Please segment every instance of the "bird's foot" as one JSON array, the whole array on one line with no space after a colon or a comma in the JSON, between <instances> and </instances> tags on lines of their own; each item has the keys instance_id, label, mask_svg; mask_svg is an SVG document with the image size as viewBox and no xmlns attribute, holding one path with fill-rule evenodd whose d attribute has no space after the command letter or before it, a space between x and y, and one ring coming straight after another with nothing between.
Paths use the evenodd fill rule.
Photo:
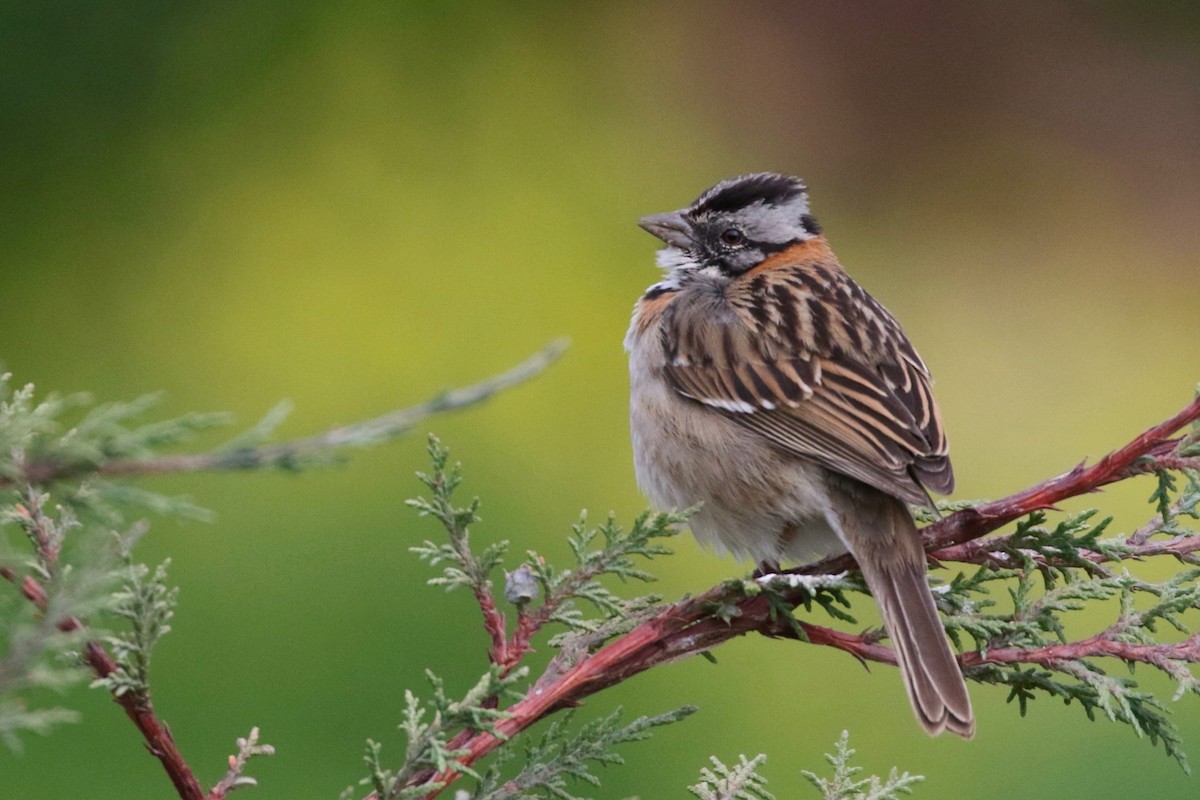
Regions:
<instances>
[{"instance_id":1,"label":"bird's foot","mask_svg":"<svg viewBox=\"0 0 1200 800\"><path fill-rule=\"evenodd\" d=\"M778 574L781 570L780 566L778 561L769 560L765 560L760 562L758 566L751 575L751 578L756 581L768 576Z\"/></svg>"}]
</instances>

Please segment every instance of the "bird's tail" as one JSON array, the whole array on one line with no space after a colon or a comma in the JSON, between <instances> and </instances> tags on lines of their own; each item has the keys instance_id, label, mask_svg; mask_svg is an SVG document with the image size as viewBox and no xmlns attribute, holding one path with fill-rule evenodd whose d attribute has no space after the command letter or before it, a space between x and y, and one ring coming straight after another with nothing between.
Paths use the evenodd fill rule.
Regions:
<instances>
[{"instance_id":1,"label":"bird's tail","mask_svg":"<svg viewBox=\"0 0 1200 800\"><path fill-rule=\"evenodd\" d=\"M893 644L899 666L914 713L927 734L936 735L946 730L967 739L974 735L974 717L967 688L942 625L926 580L926 566L919 533L910 513L900 500L860 484L868 498L856 492L853 512L839 515L843 537L859 564L869 589L880 607L887 633Z\"/></svg>"}]
</instances>

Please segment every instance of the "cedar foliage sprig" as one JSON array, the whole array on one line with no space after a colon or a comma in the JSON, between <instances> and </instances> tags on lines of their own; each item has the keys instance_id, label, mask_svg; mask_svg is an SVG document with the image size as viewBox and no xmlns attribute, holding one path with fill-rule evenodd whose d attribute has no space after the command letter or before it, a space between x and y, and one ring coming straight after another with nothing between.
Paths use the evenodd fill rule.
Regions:
<instances>
[{"instance_id":1,"label":"cedar foliage sprig","mask_svg":"<svg viewBox=\"0 0 1200 800\"><path fill-rule=\"evenodd\" d=\"M586 510L573 526L567 540L575 561L573 566L559 569L535 551L527 551L527 564L546 598L540 610L546 621L560 623L576 633L595 634L604 630L610 635L620 629L611 624L629 620L638 613L661 601L662 597L654 593L630 598L621 598L602 582L601 577L612 576L622 581L654 582L656 577L638 566L635 557L648 560L674 552L661 541L679 535L679 523L684 523L691 512L671 513L642 512L627 532L610 513L600 526L588 527ZM579 606L579 601L586 601L600 614L590 618ZM572 640L565 634L551 641L553 645L562 646Z\"/></svg>"},{"instance_id":2,"label":"cedar foliage sprig","mask_svg":"<svg viewBox=\"0 0 1200 800\"><path fill-rule=\"evenodd\" d=\"M87 673L75 661L62 659L62 654L78 648L83 640L82 631L61 631L54 621L59 615L93 612L104 605L107 582L104 570L70 570L49 586L45 596L46 614L14 592L0 592L0 742L10 750L18 752L22 749L21 737L29 733L45 735L61 724L79 722L80 716L75 710L53 705L32 705L35 697L45 697L45 689L60 692L86 678Z\"/></svg>"},{"instance_id":3,"label":"cedar foliage sprig","mask_svg":"<svg viewBox=\"0 0 1200 800\"><path fill-rule=\"evenodd\" d=\"M246 737L240 737L235 741L239 752L229 757L229 766L225 775L214 787L208 796L214 800L223 798L236 789L257 786L257 780L244 773L249 761L255 757L275 755L275 748L268 744L260 743L260 729L254 726Z\"/></svg>"},{"instance_id":4,"label":"cedar foliage sprig","mask_svg":"<svg viewBox=\"0 0 1200 800\"><path fill-rule=\"evenodd\" d=\"M766 754L759 754L751 760L740 754L738 763L730 768L714 756L710 756L711 768L707 767L701 769L699 783L688 787L690 792L700 800L775 800L774 796L765 788L767 780L758 773L758 769L767 759Z\"/></svg>"},{"instance_id":5,"label":"cedar foliage sprig","mask_svg":"<svg viewBox=\"0 0 1200 800\"><path fill-rule=\"evenodd\" d=\"M93 674L93 685L108 690L136 720L150 748L163 761L181 793L200 791L150 704L149 664L153 647L169 629L177 592L166 584L166 563L153 570L134 561L131 548L147 527L144 522L126 523L129 512L146 511L209 520L210 515L186 498L168 496L115 481L107 476L128 473L138 464L153 472L170 457L162 451L190 440L200 433L231 422L228 414L188 414L171 419L146 422L142 419L159 402L156 394L128 402L95 404L87 394L38 396L32 384L14 388L9 373L0 374L0 533L15 526L25 534L29 557L16 557L19 548L0 537L0 575L19 588L20 594L0 594L0 739L15 750L21 731L45 733L51 725L79 718L72 710L28 708L30 690L49 686L60 690ZM96 624L113 618L119 629L108 635ZM238 773L221 791L225 792L249 780ZM255 743L249 746L255 755L270 746ZM259 423L254 435L265 435L267 427Z\"/></svg>"},{"instance_id":6,"label":"cedar foliage sprig","mask_svg":"<svg viewBox=\"0 0 1200 800\"><path fill-rule=\"evenodd\" d=\"M821 795L823 800L900 800L900 795L912 795L912 786L925 780L924 776L901 772L893 767L885 779L875 775L860 777L863 768L849 764L856 751L848 746L849 733L845 730L835 745L834 753L825 755L825 759L834 769L834 774L827 779L812 771L802 770L801 774ZM760 754L751 760L740 754L738 764L728 766L715 757L710 757L711 767L701 769L700 782L687 788L698 800L776 800L766 788L767 780L757 771L767 760L766 755Z\"/></svg>"},{"instance_id":7,"label":"cedar foliage sprig","mask_svg":"<svg viewBox=\"0 0 1200 800\"><path fill-rule=\"evenodd\" d=\"M8 481L9 489L0 491L0 577L13 585L0 593L0 741L11 750L20 750L22 733L48 734L58 724L78 721L79 715L69 708L31 706L31 700L40 688L62 691L88 676L79 663L63 655L81 647L85 637L79 628L61 624L63 620L96 614L109 605L113 566L101 548L87 544L71 547L70 539L91 539L94 532L79 515L96 494L81 490L64 503L54 503L50 493L22 479L22 469L30 453L61 433L57 418L82 403L82 397L37 399L32 385L13 390L8 373L0 373L0 479ZM9 531L19 531L19 537L10 537ZM23 547L11 539L24 539Z\"/></svg>"},{"instance_id":8,"label":"cedar foliage sprig","mask_svg":"<svg viewBox=\"0 0 1200 800\"><path fill-rule=\"evenodd\" d=\"M587 512L583 512L566 539L576 562L569 568L558 568L534 550L527 551L528 560L507 575L506 597L512 596L512 602L539 619L539 625L554 621L574 630L594 634L607 620L622 618L661 600L657 595L622 599L599 580L608 575L624 581L654 582L654 576L638 566L635 558L651 559L673 553L662 541L675 536L691 511L673 513L645 512L637 517L628 532L610 514L600 526L587 526ZM491 574L502 565L510 544L506 539L490 544L477 554L471 549L469 526L479 521L480 499L475 497L464 506L455 505L453 494L462 482L461 464L449 464L449 452L436 436L430 436L428 448L434 471L418 473L418 478L432 491L432 498L416 497L406 502L421 515L437 518L448 535L449 542L435 543L429 540L409 549L431 565L445 564L440 575L426 582L450 590L461 587L470 588L478 595L492 593ZM601 613L599 618L587 618L577 605L583 599ZM535 610L525 606L540 594L543 599ZM512 586L518 581L537 588L516 590Z\"/></svg>"},{"instance_id":9,"label":"cedar foliage sprig","mask_svg":"<svg viewBox=\"0 0 1200 800\"><path fill-rule=\"evenodd\" d=\"M426 674L433 688L432 698L424 702L411 691L405 691L405 712L400 727L405 734L407 742L403 764L395 769L386 768L383 761L381 743L368 739L364 758L369 774L358 783L370 787L379 800L410 800L421 797L444 786L444 782L426 779L431 775L453 770L480 779L480 775L460 759L466 753L454 744L453 737L463 730L494 731L495 722L505 717L505 713L496 709L489 701L525 677L528 673L523 668L503 677L494 665L460 699L452 699L446 694L444 681L427 669ZM341 796L348 799L355 795L354 787L348 787Z\"/></svg>"},{"instance_id":10,"label":"cedar foliage sprig","mask_svg":"<svg viewBox=\"0 0 1200 800\"><path fill-rule=\"evenodd\" d=\"M479 521L480 498L474 498L465 506L455 506L453 494L462 482L461 464L448 464L449 452L436 437L430 435L427 449L433 464L433 473L418 472L417 477L432 491L432 498L417 497L407 500L406 504L417 511L419 515L433 517L441 523L449 538L449 542L437 543L427 540L421 545L408 548L432 566L445 562L441 576L429 579L427 584L441 586L449 591L462 586L478 592L491 592L490 575L501 564L508 547L507 541L490 544L478 556L471 550L469 526Z\"/></svg>"},{"instance_id":11,"label":"cedar foliage sprig","mask_svg":"<svg viewBox=\"0 0 1200 800\"><path fill-rule=\"evenodd\" d=\"M142 527L132 535L118 538L117 546L123 563L123 583L113 595L109 613L125 621L128 629L102 638L119 668L93 682L94 686L108 689L116 698L130 692L145 703L150 693L149 669L153 649L160 639L172 630L169 624L178 601L179 589L167 583L170 558L152 569L133 560L132 545L144 531Z\"/></svg>"},{"instance_id":12,"label":"cedar foliage sprig","mask_svg":"<svg viewBox=\"0 0 1200 800\"><path fill-rule=\"evenodd\" d=\"M826 754L825 758L834 769L833 777L825 779L810 771L802 771L802 776L822 794L822 800L900 800L900 795L912 795L912 786L925 780L924 776L900 772L894 766L884 780L877 776L858 777L864 768L850 765L850 761L857 751L849 747L849 733L844 731L836 743L834 753Z\"/></svg>"}]
</instances>

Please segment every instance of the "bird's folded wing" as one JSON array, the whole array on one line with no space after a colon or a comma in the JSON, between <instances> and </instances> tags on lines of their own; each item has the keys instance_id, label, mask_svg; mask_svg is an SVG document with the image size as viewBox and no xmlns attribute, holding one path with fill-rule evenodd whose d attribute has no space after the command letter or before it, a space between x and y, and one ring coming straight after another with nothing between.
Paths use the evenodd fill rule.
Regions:
<instances>
[{"instance_id":1,"label":"bird's folded wing","mask_svg":"<svg viewBox=\"0 0 1200 800\"><path fill-rule=\"evenodd\" d=\"M708 302L689 306L687 296L673 302L660 327L666 358L664 372L678 393L716 409L784 449L915 504L930 504L926 488L942 493L953 491L953 475L939 413L932 395L929 372L891 315L857 286L847 281L848 286L829 286L833 301L822 302L810 284L786 283L787 291L756 291L751 300L725 313L715 313Z\"/></svg>"}]
</instances>

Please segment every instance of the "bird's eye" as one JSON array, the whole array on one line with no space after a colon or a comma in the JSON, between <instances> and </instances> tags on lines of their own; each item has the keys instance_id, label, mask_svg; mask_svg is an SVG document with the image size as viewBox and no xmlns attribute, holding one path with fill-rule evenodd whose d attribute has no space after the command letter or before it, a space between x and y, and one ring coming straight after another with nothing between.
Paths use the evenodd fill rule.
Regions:
<instances>
[{"instance_id":1,"label":"bird's eye","mask_svg":"<svg viewBox=\"0 0 1200 800\"><path fill-rule=\"evenodd\" d=\"M719 235L722 242L728 245L735 245L741 243L744 238L744 234L740 229L734 228L727 228Z\"/></svg>"}]
</instances>

